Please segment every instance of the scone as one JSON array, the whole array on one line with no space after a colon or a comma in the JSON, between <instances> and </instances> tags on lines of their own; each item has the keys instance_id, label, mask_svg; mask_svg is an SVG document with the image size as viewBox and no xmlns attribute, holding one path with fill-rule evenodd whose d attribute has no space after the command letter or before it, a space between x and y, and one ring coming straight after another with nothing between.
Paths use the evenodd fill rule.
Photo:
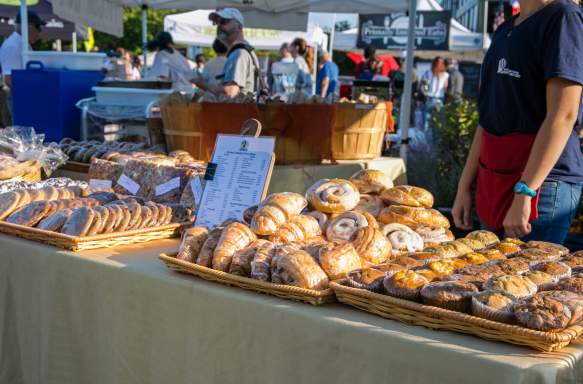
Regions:
<instances>
[{"instance_id":1,"label":"scone","mask_svg":"<svg viewBox=\"0 0 583 384\"><path fill-rule=\"evenodd\" d=\"M524 276L531 280L531 281L537 285L538 292L545 290L550 289L555 285L556 279L551 275L545 272L534 270L536 271L530 271L524 274Z\"/></svg>"},{"instance_id":2,"label":"scone","mask_svg":"<svg viewBox=\"0 0 583 384\"><path fill-rule=\"evenodd\" d=\"M530 268L534 271L538 271L545 272L551 275L557 280L567 277L570 277L571 273L571 268L566 264L561 262L555 261L546 261L544 262L540 262Z\"/></svg>"},{"instance_id":3,"label":"scone","mask_svg":"<svg viewBox=\"0 0 583 384\"><path fill-rule=\"evenodd\" d=\"M512 323L514 320L513 306L515 299L513 296L505 292L499 291L485 291L472 296L472 314L475 316L498 322L508 323Z\"/></svg>"},{"instance_id":4,"label":"scone","mask_svg":"<svg viewBox=\"0 0 583 384\"><path fill-rule=\"evenodd\" d=\"M408 270L406 271L401 271L396 273L392 276L384 279L383 283L386 293L392 296L405 299L417 301L419 300L422 287L429 283L428 279L413 271Z\"/></svg>"},{"instance_id":5,"label":"scone","mask_svg":"<svg viewBox=\"0 0 583 384\"><path fill-rule=\"evenodd\" d=\"M420 292L421 297L424 304L435 306L460 312L470 313L472 295L473 295L479 292L476 286L470 283L451 281L443 281L441 282L432 282L424 286Z\"/></svg>"},{"instance_id":6,"label":"scone","mask_svg":"<svg viewBox=\"0 0 583 384\"><path fill-rule=\"evenodd\" d=\"M484 288L488 290L497 290L505 292L513 296L518 299L532 296L537 292L537 288L536 284L526 277L518 275L504 275L497 277L493 277L484 284Z\"/></svg>"}]
</instances>

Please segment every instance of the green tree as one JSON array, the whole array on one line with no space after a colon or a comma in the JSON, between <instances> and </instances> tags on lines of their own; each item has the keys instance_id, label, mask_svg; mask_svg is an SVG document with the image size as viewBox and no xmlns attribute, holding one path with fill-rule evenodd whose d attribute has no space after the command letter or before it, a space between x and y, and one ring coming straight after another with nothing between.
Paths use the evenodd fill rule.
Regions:
<instances>
[{"instance_id":1,"label":"green tree","mask_svg":"<svg viewBox=\"0 0 583 384\"><path fill-rule=\"evenodd\" d=\"M345 20L341 20L343 21L336 22L335 27L335 31L340 32L348 30L352 28L352 26L349 21Z\"/></svg>"}]
</instances>

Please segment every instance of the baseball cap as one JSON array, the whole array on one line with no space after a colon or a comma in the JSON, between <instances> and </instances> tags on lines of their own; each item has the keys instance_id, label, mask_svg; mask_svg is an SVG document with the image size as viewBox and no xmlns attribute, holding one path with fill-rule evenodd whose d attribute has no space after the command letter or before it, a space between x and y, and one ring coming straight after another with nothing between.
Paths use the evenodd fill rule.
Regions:
<instances>
[{"instance_id":1,"label":"baseball cap","mask_svg":"<svg viewBox=\"0 0 583 384\"><path fill-rule=\"evenodd\" d=\"M239 10L234 8L224 8L213 13L209 14L209 20L215 22L218 18L227 19L233 19L237 21L242 26L244 26L244 20L243 16Z\"/></svg>"},{"instance_id":2,"label":"baseball cap","mask_svg":"<svg viewBox=\"0 0 583 384\"><path fill-rule=\"evenodd\" d=\"M40 18L40 17L36 12L29 10L27 13L28 22L30 25L34 25L38 28L42 26L46 25L46 22ZM19 12L16 17L15 23L17 24L21 24L21 16Z\"/></svg>"}]
</instances>

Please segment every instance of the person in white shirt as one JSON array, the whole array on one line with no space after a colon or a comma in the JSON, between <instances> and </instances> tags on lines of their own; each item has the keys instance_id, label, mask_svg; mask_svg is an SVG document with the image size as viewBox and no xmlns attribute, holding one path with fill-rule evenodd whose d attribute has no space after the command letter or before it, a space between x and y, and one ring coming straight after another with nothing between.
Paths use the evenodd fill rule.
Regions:
<instances>
[{"instance_id":1,"label":"person in white shirt","mask_svg":"<svg viewBox=\"0 0 583 384\"><path fill-rule=\"evenodd\" d=\"M445 62L443 58L438 56L432 62L431 69L426 71L423 75L420 82L421 92L426 98L424 106L424 121L423 125L426 130L429 126L433 110L440 108L443 104L448 86L449 75L446 71Z\"/></svg>"},{"instance_id":2,"label":"person in white shirt","mask_svg":"<svg viewBox=\"0 0 583 384\"><path fill-rule=\"evenodd\" d=\"M214 85L218 85L222 84L222 79L221 75L224 73L224 69L227 58L226 56L228 49L224 43L217 39L215 40L212 47L217 56L209 60L204 67L203 71L202 76L207 83Z\"/></svg>"},{"instance_id":3,"label":"person in white shirt","mask_svg":"<svg viewBox=\"0 0 583 384\"><path fill-rule=\"evenodd\" d=\"M283 63L293 63L294 59L290 51L290 47L289 43L285 42L280 46L279 52L280 58L280 62Z\"/></svg>"},{"instance_id":4,"label":"person in white shirt","mask_svg":"<svg viewBox=\"0 0 583 384\"><path fill-rule=\"evenodd\" d=\"M312 84L312 76L314 72L313 64L314 54L313 49L309 47L307 41L301 38L297 38L290 44L290 51L293 57L294 61L298 66L299 70L296 82L296 90L300 90L307 95L313 95Z\"/></svg>"},{"instance_id":5,"label":"person in white shirt","mask_svg":"<svg viewBox=\"0 0 583 384\"><path fill-rule=\"evenodd\" d=\"M194 64L185 57L177 50L175 49L172 37L169 32L158 32L154 40L147 46L151 50L157 50L153 65L148 71L148 77L152 79L166 80L172 82L172 90L190 93L193 93L193 86L190 80L193 76L194 72Z\"/></svg>"},{"instance_id":6,"label":"person in white shirt","mask_svg":"<svg viewBox=\"0 0 583 384\"><path fill-rule=\"evenodd\" d=\"M11 74L12 70L24 69L22 50L21 21L20 12L15 19L15 30L4 42L0 48L0 65L2 72L4 83L8 88L12 88L12 78ZM35 43L39 39L42 26L46 25L46 22L41 19L35 11L28 11L28 32L29 50L33 49L29 46Z\"/></svg>"}]
</instances>

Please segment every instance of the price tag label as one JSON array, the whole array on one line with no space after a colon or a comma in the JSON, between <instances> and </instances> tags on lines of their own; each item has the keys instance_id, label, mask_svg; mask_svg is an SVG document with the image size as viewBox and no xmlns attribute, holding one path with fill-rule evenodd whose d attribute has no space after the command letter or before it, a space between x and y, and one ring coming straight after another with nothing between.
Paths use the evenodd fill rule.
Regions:
<instances>
[{"instance_id":1,"label":"price tag label","mask_svg":"<svg viewBox=\"0 0 583 384\"><path fill-rule=\"evenodd\" d=\"M196 178L190 181L190 186L192 190L194 198L195 204L198 206L200 203L202 196L203 192L203 188L201 179L200 177L196 177Z\"/></svg>"},{"instance_id":2,"label":"price tag label","mask_svg":"<svg viewBox=\"0 0 583 384\"><path fill-rule=\"evenodd\" d=\"M156 186L155 191L155 195L158 196L162 195L180 187L180 177L175 177L167 182Z\"/></svg>"},{"instance_id":3,"label":"price tag label","mask_svg":"<svg viewBox=\"0 0 583 384\"><path fill-rule=\"evenodd\" d=\"M89 184L90 188L97 189L108 189L112 187L112 181L110 180L96 179L90 179Z\"/></svg>"},{"instance_id":4,"label":"price tag label","mask_svg":"<svg viewBox=\"0 0 583 384\"><path fill-rule=\"evenodd\" d=\"M140 185L130 178L123 174L119 178L117 183L127 190L128 191L133 195L135 195L140 188Z\"/></svg>"}]
</instances>

